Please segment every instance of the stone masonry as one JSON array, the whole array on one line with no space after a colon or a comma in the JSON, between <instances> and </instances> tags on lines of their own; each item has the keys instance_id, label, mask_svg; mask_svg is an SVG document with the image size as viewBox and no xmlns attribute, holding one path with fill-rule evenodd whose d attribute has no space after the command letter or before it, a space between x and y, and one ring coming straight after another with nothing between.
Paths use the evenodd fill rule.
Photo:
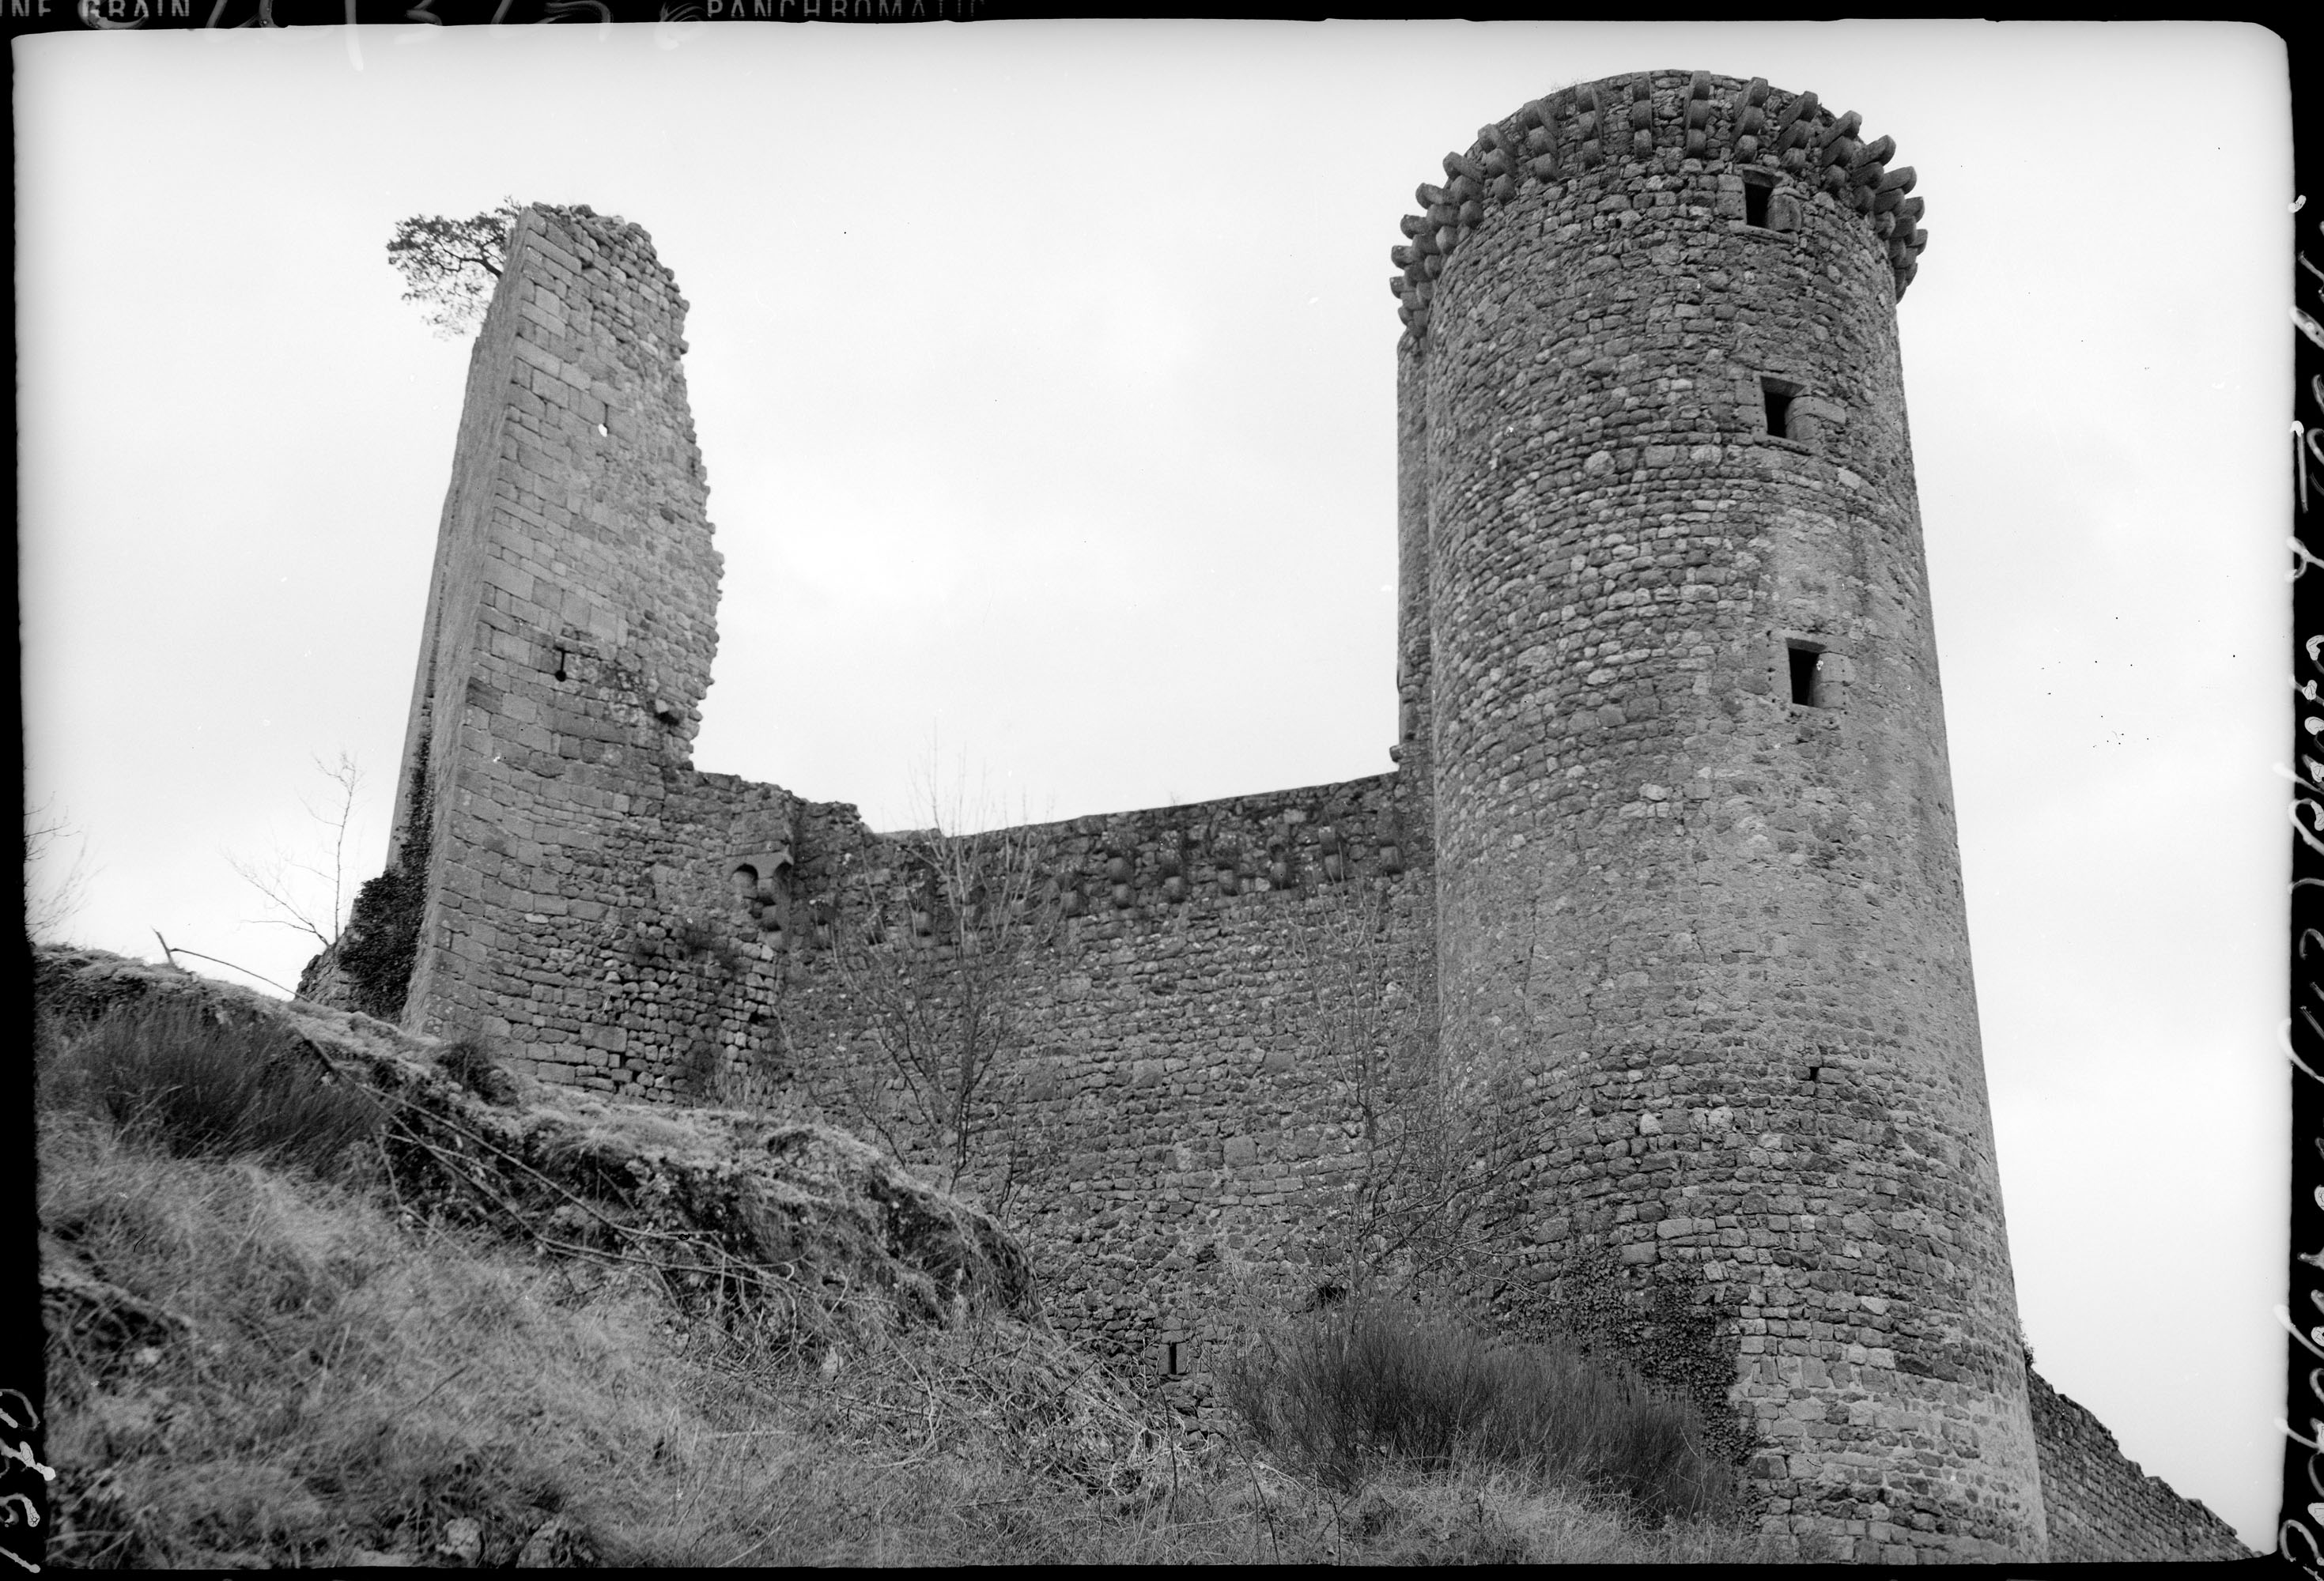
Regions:
<instances>
[{"instance_id":1,"label":"stone masonry","mask_svg":"<svg viewBox=\"0 0 2324 1581\"><path fill-rule=\"evenodd\" d=\"M1455 156L1447 177L1485 186L1484 202L1446 195L1435 277L1407 289L1425 432L1443 1056L1457 1068L1516 1071L1531 1122L1504 1172L1515 1236L1499 1304L1569 1331L1712 1319L1688 1363L1751 1420L1751 1478L1804 1556L1906 1560L1923 1549L1990 1558L2042 1551L2042 1508L1978 1034L1893 307L1904 282L1875 220L1885 149L1858 147L1843 119L1782 151L1780 136L1738 158L1732 129L1746 84L1674 73L1598 86L1510 118L1480 145L1577 149L1519 182ZM1802 102L1759 87L1766 117Z\"/></svg>"},{"instance_id":2,"label":"stone masonry","mask_svg":"<svg viewBox=\"0 0 2324 1581\"><path fill-rule=\"evenodd\" d=\"M1427 1073L1472 1114L1485 1247L1457 1276L1468 1302L1513 1335L1557 1332L1621 1357L1700 1402L1782 1554L1884 1562L2223 1552L2217 1520L2128 1466L2096 1424L2024 1365L1978 1033L1895 312L1925 243L1912 172L1810 96L1700 73L1654 73L1564 88L1486 128L1420 192L1398 248L1399 767L1370 779L1034 828L1045 929L1021 989L1024 1045L977 1115L1001 1144L969 1181L1024 1234L1054 1320L1201 1415L1234 1300L1324 1301L1380 1153L1374 1053ZM474 354L412 698L395 841L430 819L425 919L405 1018L417 1031L487 1034L532 1075L639 1098L807 1108L853 1129L901 1124L833 952L854 896L908 896L909 850L837 805L694 768L688 753L712 672L720 569L680 365L686 304L641 228L578 207L524 212Z\"/></svg>"},{"instance_id":3,"label":"stone masonry","mask_svg":"<svg viewBox=\"0 0 2324 1581\"><path fill-rule=\"evenodd\" d=\"M2028 1365L2027 1373L2048 1521L2050 1558L2054 1562L2116 1561L2164 1558L2191 1560L2222 1560L2250 1558L2231 1529L2199 1503L2187 1502L2122 1455L2111 1433L2087 1410L2059 1393Z\"/></svg>"}]
</instances>

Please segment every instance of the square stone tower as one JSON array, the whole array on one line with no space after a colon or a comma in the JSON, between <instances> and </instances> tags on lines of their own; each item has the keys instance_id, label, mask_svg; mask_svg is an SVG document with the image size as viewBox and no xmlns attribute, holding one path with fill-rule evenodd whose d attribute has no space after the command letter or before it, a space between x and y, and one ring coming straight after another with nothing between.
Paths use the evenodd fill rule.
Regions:
<instances>
[{"instance_id":1,"label":"square stone tower","mask_svg":"<svg viewBox=\"0 0 2324 1581\"><path fill-rule=\"evenodd\" d=\"M714 655L721 562L705 511L707 492L680 367L686 304L641 228L577 209L533 207L513 224L498 288L475 345L431 583L396 808L394 858L423 816L430 824L428 898L408 1002L420 1028L524 1034L523 1006L561 1000L590 963L576 956L572 924L616 910L637 885L670 788L683 786Z\"/></svg>"}]
</instances>

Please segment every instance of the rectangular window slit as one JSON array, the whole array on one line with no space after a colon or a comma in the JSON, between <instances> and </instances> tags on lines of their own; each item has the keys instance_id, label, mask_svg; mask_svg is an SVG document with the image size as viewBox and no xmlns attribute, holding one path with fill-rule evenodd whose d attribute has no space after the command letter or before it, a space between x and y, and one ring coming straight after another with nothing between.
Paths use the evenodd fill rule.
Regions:
<instances>
[{"instance_id":1,"label":"rectangular window slit","mask_svg":"<svg viewBox=\"0 0 2324 1581\"><path fill-rule=\"evenodd\" d=\"M1748 225L1761 228L1768 227L1768 208L1773 179L1745 176L1744 181L1745 218Z\"/></svg>"},{"instance_id":2,"label":"rectangular window slit","mask_svg":"<svg viewBox=\"0 0 2324 1581\"><path fill-rule=\"evenodd\" d=\"M1762 380L1767 434L1771 437L1789 438L1789 413L1795 391L1789 386L1772 380Z\"/></svg>"},{"instance_id":3,"label":"rectangular window slit","mask_svg":"<svg viewBox=\"0 0 2324 1581\"><path fill-rule=\"evenodd\" d=\"M1822 706L1821 651L1792 643L1787 648L1789 666L1791 700L1794 703L1809 706Z\"/></svg>"}]
</instances>

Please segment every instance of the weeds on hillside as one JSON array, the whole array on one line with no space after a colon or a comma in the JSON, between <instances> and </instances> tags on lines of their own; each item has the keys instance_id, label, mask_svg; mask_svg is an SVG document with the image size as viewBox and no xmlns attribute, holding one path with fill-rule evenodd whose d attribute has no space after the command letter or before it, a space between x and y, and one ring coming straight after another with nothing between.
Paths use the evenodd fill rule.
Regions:
<instances>
[{"instance_id":1,"label":"weeds on hillside","mask_svg":"<svg viewBox=\"0 0 2324 1581\"><path fill-rule=\"evenodd\" d=\"M332 1075L283 1028L261 1020L224 1021L191 1006L144 1002L121 1008L84 1029L44 1028L39 1076L44 1104L88 1107L119 1126L180 1156L227 1157L254 1155L327 1174L344 1172L354 1146L374 1136L385 1120L382 1105L358 1085Z\"/></svg>"},{"instance_id":2,"label":"weeds on hillside","mask_svg":"<svg viewBox=\"0 0 2324 1581\"><path fill-rule=\"evenodd\" d=\"M1703 1453L1702 1429L1691 1406L1652 1391L1638 1380L1562 1347L1489 1340L1450 1318L1387 1296L1363 1296L1268 1334L1226 1371L1228 1397L1263 1443L1339 1489L1354 1488L1391 1462L1430 1473L1468 1466L1514 1473L1620 1503L1650 1521L1719 1520L1733 1512L1732 1472Z\"/></svg>"},{"instance_id":3,"label":"weeds on hillside","mask_svg":"<svg viewBox=\"0 0 2324 1581\"><path fill-rule=\"evenodd\" d=\"M636 1512L624 1487L685 1405L658 1375L651 1301L613 1299L570 1310L571 1290L553 1269L477 1257L456 1239L417 1242L344 1185L281 1176L255 1161L171 1156L95 1114L68 1111L43 1114L42 1202L57 1523L51 1559L69 1567L337 1564L387 1551L426 1563L451 1521L475 1522L484 1562L511 1562L527 1538L576 1498L600 1497L615 1521ZM128 1345L111 1343L122 1310L167 1316Z\"/></svg>"},{"instance_id":4,"label":"weeds on hillside","mask_svg":"<svg viewBox=\"0 0 2324 1581\"><path fill-rule=\"evenodd\" d=\"M1521 1470L1457 1454L1448 1468L1394 1456L1352 1488L1306 1473L1296 1455L1192 1437L1110 1375L1093 1355L1033 1324L964 1315L906 1329L875 1291L804 1328L781 1311L783 1270L763 1267L736 1293L763 1322L684 1295L664 1256L554 1255L549 1236L517 1241L505 1223L456 1229L383 1172L337 1171L344 1145L302 1147L292 1117L308 1102L324 1135L353 1111L301 1088L335 1089L293 1033L222 1026L195 1012L129 1011L70 1037L49 1027L41 1053L42 1276L49 1338L54 1563L69 1567L571 1564L632 1565L1436 1560L1703 1562L1753 1558L1751 1540L1704 1525L1643 1530L1621 1510Z\"/></svg>"},{"instance_id":5,"label":"weeds on hillside","mask_svg":"<svg viewBox=\"0 0 2324 1581\"><path fill-rule=\"evenodd\" d=\"M477 1236L436 1230L416 1238L347 1185L280 1176L258 1163L172 1156L82 1110L44 1114L44 1264L75 1272L50 1284L52 1460L60 1466L51 1560L70 1567L337 1566L390 1557L406 1563L510 1564L555 1525L605 1562L654 1567L723 1564L1001 1562L1027 1556L1211 1559L1250 1557L1249 1532L1234 1526L1176 1530L1137 1450L1141 1424L1116 1384L1056 1337L1005 1321L906 1335L867 1322L866 1341L813 1358L687 1319L649 1273L537 1262Z\"/></svg>"}]
</instances>

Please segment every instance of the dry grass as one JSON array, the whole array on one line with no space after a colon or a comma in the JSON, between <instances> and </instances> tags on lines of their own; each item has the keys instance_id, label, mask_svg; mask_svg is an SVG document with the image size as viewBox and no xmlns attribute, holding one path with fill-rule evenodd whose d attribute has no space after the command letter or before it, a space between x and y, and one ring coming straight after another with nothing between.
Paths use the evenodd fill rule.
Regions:
<instances>
[{"instance_id":1,"label":"dry grass","mask_svg":"<svg viewBox=\"0 0 2324 1581\"><path fill-rule=\"evenodd\" d=\"M349 1189L235 1162L171 1157L89 1116L48 1117L42 1209L51 1264L68 1259L118 1297L51 1302L52 1402L61 1509L51 1558L68 1566L340 1565L376 1553L428 1559L455 1521L476 1522L482 1563L506 1563L552 1512L586 1526L605 1562L641 1565L998 1561L1023 1557L1037 1524L1056 1550L1127 1558L1148 1552L1155 1518L1140 1476L1137 1421L1123 1400L1055 1337L1014 1325L976 1325L802 1365L684 1323L650 1281L571 1283L559 1269L450 1233L418 1236ZM184 1319L135 1330L144 1312Z\"/></svg>"},{"instance_id":2,"label":"dry grass","mask_svg":"<svg viewBox=\"0 0 2324 1581\"><path fill-rule=\"evenodd\" d=\"M90 1108L168 1151L186 1156L258 1156L324 1172L337 1172L350 1151L376 1134L385 1117L382 1106L356 1085L335 1078L278 1025L260 1019L225 1020L189 1005L149 1002L128 1006L84 1028L42 1026L42 1099L51 1107Z\"/></svg>"},{"instance_id":3,"label":"dry grass","mask_svg":"<svg viewBox=\"0 0 2324 1581\"><path fill-rule=\"evenodd\" d=\"M1339 1489L1358 1486L1385 1459L1426 1474L1472 1466L1487 1475L1514 1473L1632 1510L1648 1523L1731 1520L1737 1513L1732 1472L1703 1453L1702 1427L1690 1405L1654 1391L1632 1374L1554 1346L1508 1343L1474 1331L1447 1313L1425 1310L1407 1299L1365 1296L1263 1334L1226 1375L1230 1398L1263 1442Z\"/></svg>"},{"instance_id":4,"label":"dry grass","mask_svg":"<svg viewBox=\"0 0 2324 1581\"><path fill-rule=\"evenodd\" d=\"M93 1101L86 1083L43 1081L42 1160L57 1514L50 1557L64 1567L344 1566L377 1560L508 1565L554 1517L562 1561L644 1566L928 1563L1501 1560L1678 1561L1751 1557L1747 1540L1702 1526L1649 1530L1540 1479L1465 1462L1431 1473L1400 1460L1343 1490L1253 1452L1191 1443L1057 1336L1000 1319L898 1334L892 1322L863 1321L845 1345L766 1344L683 1317L652 1273L555 1262L401 1211L383 1174L348 1169L346 1152L246 1144L184 1148L152 1108ZM69 1041L46 1050L45 1074L79 1068Z\"/></svg>"},{"instance_id":5,"label":"dry grass","mask_svg":"<svg viewBox=\"0 0 2324 1581\"><path fill-rule=\"evenodd\" d=\"M413 1240L384 1212L337 1185L276 1173L255 1163L170 1157L89 1119L62 1117L45 1127L42 1209L50 1251L189 1326L174 1342L108 1347L101 1314L51 1307L51 1395L64 1506L51 1553L60 1564L159 1566L344 1562L358 1549L425 1553L446 1521L466 1516L508 1558L540 1518L585 1492L626 1524L635 1495L626 1467L687 1414L656 1363L667 1349L648 1299L576 1301L554 1271L484 1255L450 1238Z\"/></svg>"}]
</instances>

